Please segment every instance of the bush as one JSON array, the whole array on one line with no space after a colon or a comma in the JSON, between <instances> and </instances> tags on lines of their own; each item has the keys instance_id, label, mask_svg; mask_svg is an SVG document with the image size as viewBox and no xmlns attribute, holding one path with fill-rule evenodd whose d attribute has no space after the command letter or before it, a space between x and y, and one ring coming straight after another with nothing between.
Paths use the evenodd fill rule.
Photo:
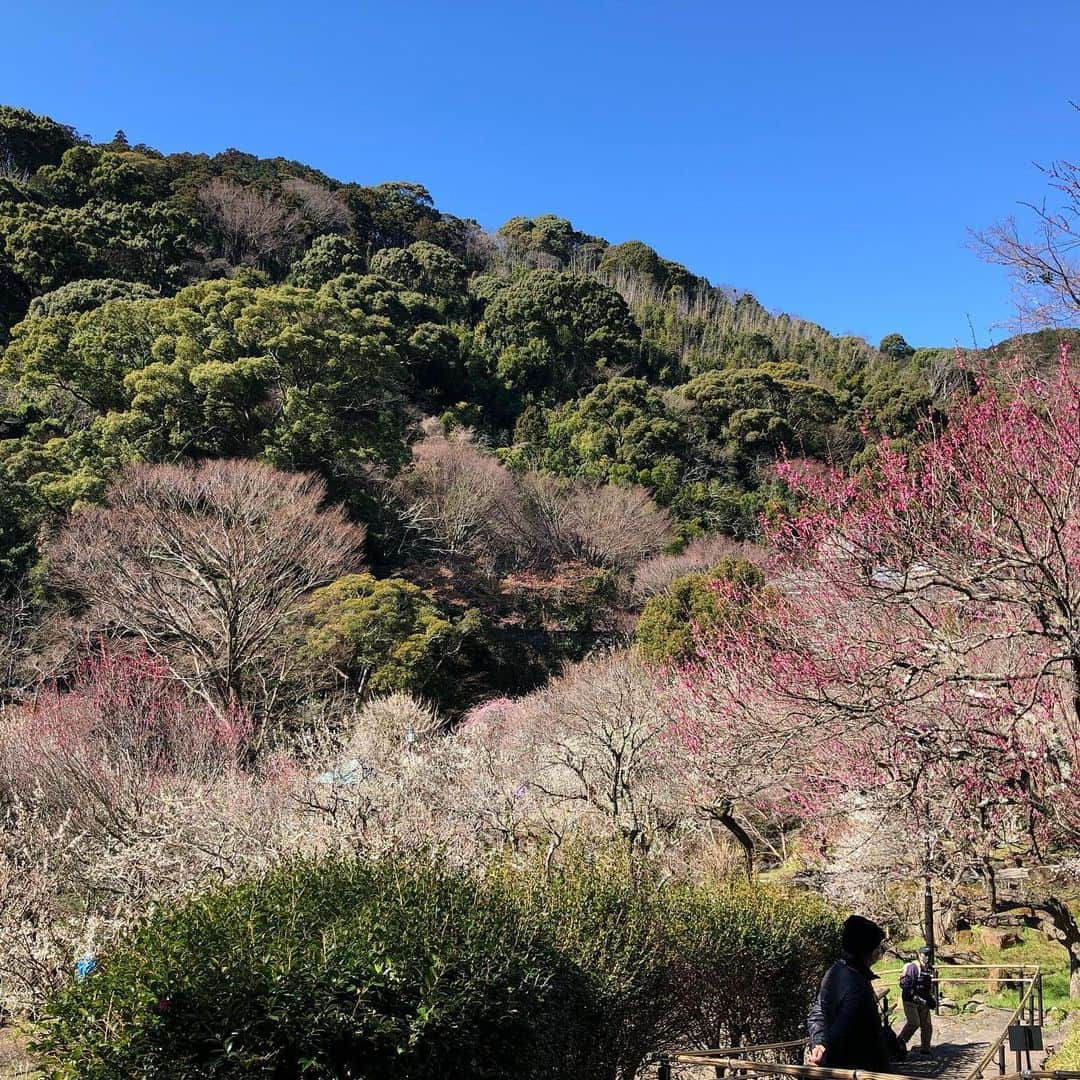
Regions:
<instances>
[{"instance_id":1,"label":"bush","mask_svg":"<svg viewBox=\"0 0 1080 1080\"><path fill-rule=\"evenodd\" d=\"M693 659L697 639L718 634L722 627L738 617L740 609L753 593L764 586L764 574L754 563L726 555L719 564L706 571L688 574L673 581L667 592L653 596L647 601L635 629L637 647L644 658L657 663L673 663Z\"/></svg>"},{"instance_id":2,"label":"bush","mask_svg":"<svg viewBox=\"0 0 1080 1080\"><path fill-rule=\"evenodd\" d=\"M783 892L741 882L699 889L683 889L676 899L679 944L675 983L680 990L679 1007L684 1037L698 1046L745 1045L797 1037L804 1029L807 1013L825 968L840 954L840 922L834 910L813 895Z\"/></svg>"},{"instance_id":3,"label":"bush","mask_svg":"<svg viewBox=\"0 0 1080 1080\"><path fill-rule=\"evenodd\" d=\"M412 1078L441 1077L552 1076L574 1028L575 1003L582 1000L573 971L544 940L542 933L466 876L426 864L385 861L294 862L236 888L220 890L151 919L84 982L75 983L53 999L39 1049L61 1077L105 1077L146 1075Z\"/></svg>"},{"instance_id":4,"label":"bush","mask_svg":"<svg viewBox=\"0 0 1080 1080\"><path fill-rule=\"evenodd\" d=\"M634 1076L649 1053L675 1045L705 1047L798 1037L824 969L839 953L841 923L834 910L813 895L782 892L761 885L670 883L656 861L636 859L624 849L613 847L597 855L572 847L559 873L549 877L537 873L508 871L516 900L529 917L548 926L559 951L581 967L597 1022L577 1061L578 1076Z\"/></svg>"},{"instance_id":5,"label":"bush","mask_svg":"<svg viewBox=\"0 0 1080 1080\"><path fill-rule=\"evenodd\" d=\"M1073 1023L1056 1054L1048 1064L1050 1068L1058 1070L1080 1070L1080 1023Z\"/></svg>"},{"instance_id":6,"label":"bush","mask_svg":"<svg viewBox=\"0 0 1080 1080\"><path fill-rule=\"evenodd\" d=\"M139 1075L413 1078L514 1076L598 1080L635 1076L650 1053L675 1044L716 1045L798 1032L822 970L839 945L839 919L820 901L758 887L669 883L658 865L614 847L591 853L573 846L556 869L503 861L479 878L424 860L289 862L261 878L210 894L150 918L89 977L53 997L38 1048L57 1077Z\"/></svg>"},{"instance_id":7,"label":"bush","mask_svg":"<svg viewBox=\"0 0 1080 1080\"><path fill-rule=\"evenodd\" d=\"M309 626L304 653L318 664L327 664L346 675L358 693L381 694L394 692L423 693L441 700L453 699L461 679L462 653L481 639L482 617L472 608L456 619L439 608L432 593L401 578L377 579L369 574L349 574L315 591L308 605Z\"/></svg>"},{"instance_id":8,"label":"bush","mask_svg":"<svg viewBox=\"0 0 1080 1080\"><path fill-rule=\"evenodd\" d=\"M549 877L533 869L508 873L507 887L532 923L547 927L559 951L577 965L586 981L593 1019L587 1040L578 1046L570 1077L633 1077L649 1052L672 1044L680 1033L675 1007L677 989L674 983L677 940L670 932L668 897L653 863L641 862L615 847L593 858L574 847L560 872Z\"/></svg>"}]
</instances>

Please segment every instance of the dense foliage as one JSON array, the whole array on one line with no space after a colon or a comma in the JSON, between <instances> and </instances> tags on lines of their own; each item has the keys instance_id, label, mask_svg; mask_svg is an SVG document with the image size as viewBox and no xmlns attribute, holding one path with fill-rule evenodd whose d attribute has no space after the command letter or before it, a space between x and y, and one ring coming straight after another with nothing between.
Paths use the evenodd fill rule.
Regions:
<instances>
[{"instance_id":1,"label":"dense foliage","mask_svg":"<svg viewBox=\"0 0 1080 1080\"><path fill-rule=\"evenodd\" d=\"M455 700L455 681L464 675L462 651L479 644L482 628L480 615L472 609L457 619L440 609L430 592L399 578L377 579L369 574L350 574L314 592L309 605L311 625L307 633L306 652L315 660L332 663L359 692L378 693L405 691L447 701Z\"/></svg>"},{"instance_id":2,"label":"dense foliage","mask_svg":"<svg viewBox=\"0 0 1080 1080\"><path fill-rule=\"evenodd\" d=\"M384 623L413 587L427 591L441 615L393 615L395 645L347 649L340 634L309 649L368 689L408 687L448 702L448 681L430 677L437 635L415 628L436 618L455 626L472 610L486 621L485 674L468 685L473 700L497 689L520 689L619 627L624 634L639 613L622 588L636 558L714 532L751 539L788 498L770 466L781 455L850 462L878 432L908 438L958 380L952 354L914 349L897 333L874 347L789 316L770 316L752 296L717 288L635 239L614 246L554 215L513 218L492 234L439 208L417 183L344 184L304 164L243 154L164 154L122 134L97 145L49 118L5 106L0 115L0 587L39 565L43 538L61 529L73 508L102 501L125 467L230 458L316 473L367 534L367 555ZM582 616L563 603L568 560L614 572L606 603L611 616ZM431 448L433 422L474 445L485 460L457 473L415 449L421 432ZM643 528L643 507L656 507L639 552L614 542ZM516 649L529 655L516 687L500 657ZM392 676L371 658L408 640ZM39 589L35 601L47 618L55 598ZM486 499L460 497L470 484L488 488Z\"/></svg>"},{"instance_id":3,"label":"dense foliage","mask_svg":"<svg viewBox=\"0 0 1080 1080\"><path fill-rule=\"evenodd\" d=\"M712 568L684 575L674 580L665 592L649 598L635 627L636 644L643 656L650 661L668 663L690 660L694 656L698 640L711 639L733 626L747 606L753 593L763 588L766 578L758 566L745 560L728 557Z\"/></svg>"},{"instance_id":4,"label":"dense foliage","mask_svg":"<svg viewBox=\"0 0 1080 1080\"><path fill-rule=\"evenodd\" d=\"M763 1033L804 1014L811 986L837 944L837 918L819 901L760 890L662 885L654 870L612 853L593 863L577 858L555 876L504 866L479 879L421 860L295 862L233 888L219 890L152 917L102 962L98 971L60 992L51 1003L40 1045L60 1076L154 1075L164 1070L209 1076L430 1077L447 1076L630 1077L647 1056L676 1037L701 1044Z\"/></svg>"}]
</instances>

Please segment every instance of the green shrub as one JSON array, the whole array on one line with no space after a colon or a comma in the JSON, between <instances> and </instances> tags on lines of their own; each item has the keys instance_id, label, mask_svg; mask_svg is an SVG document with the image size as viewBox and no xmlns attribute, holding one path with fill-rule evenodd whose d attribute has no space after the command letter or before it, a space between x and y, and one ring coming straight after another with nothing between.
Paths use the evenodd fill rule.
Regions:
<instances>
[{"instance_id":1,"label":"green shrub","mask_svg":"<svg viewBox=\"0 0 1080 1080\"><path fill-rule=\"evenodd\" d=\"M535 867L509 872L502 883L527 920L548 930L556 949L579 968L586 983L593 1022L588 1040L579 1046L569 1078L609 1078L614 1075L633 1076L646 1054L670 1043L677 1037L676 988L672 983L677 943L670 933L668 898L656 866L636 860L620 846L595 854L573 850L558 873L549 877Z\"/></svg>"},{"instance_id":2,"label":"green shrub","mask_svg":"<svg viewBox=\"0 0 1080 1080\"><path fill-rule=\"evenodd\" d=\"M740 609L752 592L764 587L764 573L749 561L728 556L709 570L687 574L673 581L667 592L654 596L647 601L635 628L635 640L641 655L647 660L659 663L674 663L692 659L697 638L718 633L721 627L738 617ZM730 594L721 593L716 582L731 586Z\"/></svg>"},{"instance_id":3,"label":"green shrub","mask_svg":"<svg viewBox=\"0 0 1080 1080\"><path fill-rule=\"evenodd\" d=\"M580 994L574 972L508 904L496 902L471 878L426 864L384 861L291 862L259 879L197 898L178 910L159 912L102 963L100 970L52 999L38 1048L56 1077L113 1078L120 1076L295 1077L365 1077L371 1080L555 1075L573 1034Z\"/></svg>"},{"instance_id":4,"label":"green shrub","mask_svg":"<svg viewBox=\"0 0 1080 1080\"><path fill-rule=\"evenodd\" d=\"M1049 1068L1060 1070L1080 1070L1080 1023L1073 1023L1056 1054L1048 1064Z\"/></svg>"},{"instance_id":5,"label":"green shrub","mask_svg":"<svg viewBox=\"0 0 1080 1080\"><path fill-rule=\"evenodd\" d=\"M839 949L839 919L821 900L762 887L671 883L658 866L616 847L598 852L572 849L555 874L540 865L497 864L479 878L423 861L291 862L257 880L207 894L174 911L158 912L101 963L100 970L56 995L50 1003L38 1049L58 1078L174 1075L216 1077L362 1077L373 1080L511 1076L598 1080L634 1076L651 1052L674 1045L718 1045L789 1037L800 1030L823 969Z\"/></svg>"},{"instance_id":6,"label":"green shrub","mask_svg":"<svg viewBox=\"0 0 1080 1080\"><path fill-rule=\"evenodd\" d=\"M798 1037L825 968L840 954L840 920L835 910L813 895L785 892L763 885L670 883L655 862L636 859L620 846L599 854L573 850L554 877L528 871L509 872L512 895L526 917L548 926L556 949L580 968L597 1023L587 1046L580 1048L575 1077L633 1076L649 1053L672 1045L715 1046Z\"/></svg>"},{"instance_id":7,"label":"green shrub","mask_svg":"<svg viewBox=\"0 0 1080 1080\"><path fill-rule=\"evenodd\" d=\"M790 892L754 885L728 883L704 888L682 888L674 899L677 917L672 919L679 941L674 982L680 989L678 1004L685 1040L698 1046L743 1045L798 1038L825 968L840 954L840 921L835 910L811 894Z\"/></svg>"},{"instance_id":8,"label":"green shrub","mask_svg":"<svg viewBox=\"0 0 1080 1080\"><path fill-rule=\"evenodd\" d=\"M440 609L431 593L401 578L377 579L369 574L351 574L315 591L309 606L310 622L305 647L308 657L331 664L348 675L355 686L369 695L399 691L427 695L441 701L452 697L465 665L456 659L480 640L483 619L474 608L456 619Z\"/></svg>"}]
</instances>

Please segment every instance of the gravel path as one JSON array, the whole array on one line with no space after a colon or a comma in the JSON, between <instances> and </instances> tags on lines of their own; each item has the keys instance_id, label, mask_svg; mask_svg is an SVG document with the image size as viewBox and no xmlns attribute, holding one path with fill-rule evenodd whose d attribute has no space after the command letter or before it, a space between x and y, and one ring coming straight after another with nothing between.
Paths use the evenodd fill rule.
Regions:
<instances>
[{"instance_id":1,"label":"gravel path","mask_svg":"<svg viewBox=\"0 0 1080 1080\"><path fill-rule=\"evenodd\" d=\"M892 1067L897 1074L914 1077L918 1080L965 1080L1006 1026L1013 1010L987 1007L975 1014L934 1017L933 1060L924 1060L915 1055L903 1063L897 1063ZM712 1068L677 1067L674 1074L680 1080L713 1080L716 1074ZM1048 1052L1056 1046L1061 1029L1047 1025L1044 1029L1044 1044ZM984 1071L984 1080L995 1080L998 1074L996 1057ZM1032 1068L1041 1068L1047 1052L1032 1052L1031 1062ZM1008 1072L1016 1072L1015 1055L1007 1051L1006 1068ZM912 1046L918 1047L918 1034L912 1040Z\"/></svg>"},{"instance_id":2,"label":"gravel path","mask_svg":"<svg viewBox=\"0 0 1080 1080\"><path fill-rule=\"evenodd\" d=\"M978 1013L952 1017L934 1016L934 1061L921 1061L917 1055L897 1067L903 1074L937 1080L964 1080L985 1054L991 1044L1004 1029L1012 1014L1008 1009L986 1008ZM1044 1045L1048 1050L1054 1046L1058 1029L1047 1025L1044 1029ZM1032 1068L1040 1068L1047 1054L1045 1050L1031 1053ZM998 1075L996 1058L987 1067L984 1076L989 1080ZM1014 1053L1006 1051L1006 1071L1016 1072ZM918 1034L911 1041L918 1046Z\"/></svg>"}]
</instances>

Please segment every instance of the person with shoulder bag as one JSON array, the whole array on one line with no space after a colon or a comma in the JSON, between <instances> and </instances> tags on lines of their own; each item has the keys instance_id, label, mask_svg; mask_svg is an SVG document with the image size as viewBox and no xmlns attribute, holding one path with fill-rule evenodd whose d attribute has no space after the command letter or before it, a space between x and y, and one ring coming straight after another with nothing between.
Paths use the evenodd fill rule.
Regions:
<instances>
[{"instance_id":1,"label":"person with shoulder bag","mask_svg":"<svg viewBox=\"0 0 1080 1080\"><path fill-rule=\"evenodd\" d=\"M932 1018L931 1011L937 1007L937 999L934 990L934 971L931 965L931 952L927 945L918 950L917 960L906 963L901 976L900 983L902 1003L906 1021L898 1036L899 1041L906 1049L906 1043L916 1030L920 1031L921 1055L927 1059L934 1059L931 1047L932 1033Z\"/></svg>"}]
</instances>

